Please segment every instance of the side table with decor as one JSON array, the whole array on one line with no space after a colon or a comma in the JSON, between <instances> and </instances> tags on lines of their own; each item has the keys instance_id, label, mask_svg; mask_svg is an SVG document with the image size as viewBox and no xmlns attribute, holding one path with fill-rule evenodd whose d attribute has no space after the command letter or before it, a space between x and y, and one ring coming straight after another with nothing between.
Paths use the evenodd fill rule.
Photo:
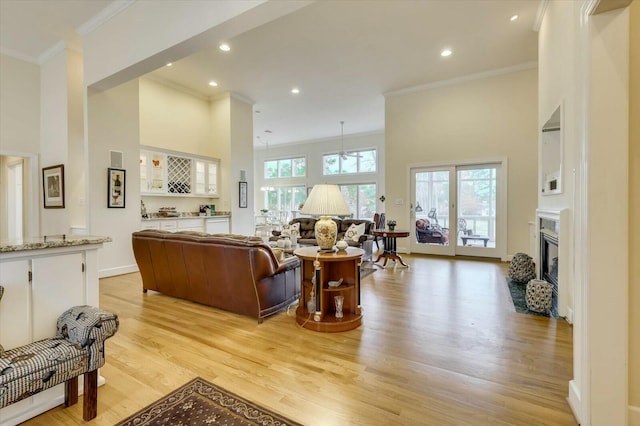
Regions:
<instances>
[{"instance_id":1,"label":"side table with decor","mask_svg":"<svg viewBox=\"0 0 640 426\"><path fill-rule=\"evenodd\" d=\"M359 327L362 322L362 314L360 302L360 267L364 250L352 247L334 252L319 252L316 246L298 248L293 252L301 261L302 266L301 277L301 291L300 300L296 312L296 320L302 327L319 332L338 332L350 330Z\"/></svg>"}]
</instances>

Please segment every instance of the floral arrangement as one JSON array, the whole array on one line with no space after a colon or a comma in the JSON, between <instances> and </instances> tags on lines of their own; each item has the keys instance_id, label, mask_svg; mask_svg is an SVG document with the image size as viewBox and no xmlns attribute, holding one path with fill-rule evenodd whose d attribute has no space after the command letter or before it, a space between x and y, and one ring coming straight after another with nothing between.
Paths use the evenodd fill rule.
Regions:
<instances>
[{"instance_id":1,"label":"floral arrangement","mask_svg":"<svg viewBox=\"0 0 640 426\"><path fill-rule=\"evenodd\" d=\"M389 228L389 230L393 231L396 225L396 221L394 220L389 220L388 222L387 220L387 225Z\"/></svg>"}]
</instances>

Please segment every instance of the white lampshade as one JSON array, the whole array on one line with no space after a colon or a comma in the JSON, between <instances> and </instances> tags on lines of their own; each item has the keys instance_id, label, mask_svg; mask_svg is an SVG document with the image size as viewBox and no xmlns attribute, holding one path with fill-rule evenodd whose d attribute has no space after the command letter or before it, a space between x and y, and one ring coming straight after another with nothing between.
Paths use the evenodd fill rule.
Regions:
<instances>
[{"instance_id":1,"label":"white lampshade","mask_svg":"<svg viewBox=\"0 0 640 426\"><path fill-rule=\"evenodd\" d=\"M320 216L315 225L315 237L318 245L322 251L331 251L336 240L337 232L337 224L329 216L345 216L350 215L350 211L338 186L327 184L314 185L300 212L304 214L315 215Z\"/></svg>"},{"instance_id":2,"label":"white lampshade","mask_svg":"<svg viewBox=\"0 0 640 426\"><path fill-rule=\"evenodd\" d=\"M324 216L349 216L351 213L338 186L330 184L319 184L313 186L312 190L299 213L311 215Z\"/></svg>"}]
</instances>

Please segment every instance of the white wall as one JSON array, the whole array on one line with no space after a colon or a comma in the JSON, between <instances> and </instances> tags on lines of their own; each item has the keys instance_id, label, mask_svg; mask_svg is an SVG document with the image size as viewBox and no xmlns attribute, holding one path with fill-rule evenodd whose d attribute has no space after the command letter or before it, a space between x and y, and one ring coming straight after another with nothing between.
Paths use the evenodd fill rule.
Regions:
<instances>
[{"instance_id":1,"label":"white wall","mask_svg":"<svg viewBox=\"0 0 640 426\"><path fill-rule=\"evenodd\" d=\"M39 193L40 182L33 179L39 176L38 156L40 149L40 68L36 65L1 54L0 56L0 154L12 154L25 155L27 159L24 164L23 174L24 178L23 185L24 190L29 192L24 200L24 222L26 235L35 235L39 233L38 207L41 199ZM0 181L0 239L6 239L7 233L6 172L3 166Z\"/></svg>"},{"instance_id":2,"label":"white wall","mask_svg":"<svg viewBox=\"0 0 640 426\"><path fill-rule=\"evenodd\" d=\"M195 96L148 78L141 78L139 82L140 94L140 143L144 145L183 152L198 155L217 157L211 142L211 124L209 118L209 102L207 98Z\"/></svg>"},{"instance_id":3,"label":"white wall","mask_svg":"<svg viewBox=\"0 0 640 426\"><path fill-rule=\"evenodd\" d=\"M87 217L85 203L86 192L85 141L84 128L85 96L83 80L83 58L81 53L67 49L67 80L68 136L68 157L66 173L68 178L66 183L67 193L67 207L69 211L69 222L72 227L85 230Z\"/></svg>"},{"instance_id":4,"label":"white wall","mask_svg":"<svg viewBox=\"0 0 640 426\"><path fill-rule=\"evenodd\" d=\"M628 368L627 348L628 330L628 234L628 209L629 97L629 9L619 9L591 17L590 30L591 58L590 62L588 126L589 161L588 180L588 229L593 231L589 233L588 246L588 305L589 355L590 423L594 425L607 424L627 424ZM606 233L598 232L604 224L610 224Z\"/></svg>"},{"instance_id":5,"label":"white wall","mask_svg":"<svg viewBox=\"0 0 640 426\"><path fill-rule=\"evenodd\" d=\"M101 276L114 275L137 270L131 246L131 233L140 229L140 213L139 202L140 198L139 167L139 82L135 80L104 92L90 91L88 97L88 113L89 169L88 174L90 193L87 203L90 209L90 228L92 234L112 237L113 242L105 244L99 252L99 266ZM127 172L125 185L125 208L107 208L107 170L110 166L109 150L123 151L124 168Z\"/></svg>"},{"instance_id":6,"label":"white wall","mask_svg":"<svg viewBox=\"0 0 640 426\"><path fill-rule=\"evenodd\" d=\"M44 209L44 205L40 211L41 232L43 235L68 233L70 224L69 217L69 191L70 179L68 159L69 148L68 129L69 110L68 105L67 57L66 52L61 52L41 66L41 74L40 127L41 131L40 152L41 167L47 167L61 164L65 166L64 175L64 192L65 208Z\"/></svg>"},{"instance_id":7,"label":"white wall","mask_svg":"<svg viewBox=\"0 0 640 426\"><path fill-rule=\"evenodd\" d=\"M409 200L408 176L410 164L447 164L508 157L507 254L511 255L517 252L527 252L529 248L529 221L534 220L537 201L537 107L537 69L519 71L425 90L386 96L386 196L388 200L402 199ZM396 205L386 201L386 216L396 218L400 228L409 229L409 204ZM408 239L398 241L399 250L408 250Z\"/></svg>"},{"instance_id":8,"label":"white wall","mask_svg":"<svg viewBox=\"0 0 640 426\"><path fill-rule=\"evenodd\" d=\"M256 147L254 167L255 179L255 211L265 207L264 193L258 189L268 184L275 187L282 186L295 186L304 185L308 187L321 183L342 184L365 183L376 183L378 192L377 198L385 194L385 138L383 133L367 133L369 134L349 135L344 135L344 147L346 151L358 149L377 149L378 158L377 173L373 173L354 175L341 175L323 176L323 154L338 153L341 149L341 137L307 141L283 145L269 146L268 153L265 145ZM300 178L287 178L269 179L268 183L264 178L264 161L281 158L291 158L304 155L307 163L307 176ZM384 212L386 203L382 203L376 199L376 211ZM335 125L338 129L339 122Z\"/></svg>"},{"instance_id":9,"label":"white wall","mask_svg":"<svg viewBox=\"0 0 640 426\"><path fill-rule=\"evenodd\" d=\"M253 235L255 230L253 224L253 200L252 195L255 188L252 169L254 152L253 139L253 109L251 104L232 95L230 101L230 138L229 142L230 148L230 176L231 185L223 187L224 192L229 191L231 198L231 232L243 235ZM238 185L241 175L241 170L245 170L247 182L252 182L248 185L247 208L239 208L239 190Z\"/></svg>"},{"instance_id":10,"label":"white wall","mask_svg":"<svg viewBox=\"0 0 640 426\"><path fill-rule=\"evenodd\" d=\"M40 70L38 66L0 53L0 87L2 88L0 98L0 150L5 151L32 153L39 153L40 149Z\"/></svg>"}]
</instances>

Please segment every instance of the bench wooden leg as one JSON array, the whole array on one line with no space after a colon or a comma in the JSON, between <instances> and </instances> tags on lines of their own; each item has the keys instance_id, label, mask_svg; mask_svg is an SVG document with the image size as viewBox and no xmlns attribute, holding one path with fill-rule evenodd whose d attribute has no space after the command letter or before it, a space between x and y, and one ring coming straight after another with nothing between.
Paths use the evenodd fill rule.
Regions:
<instances>
[{"instance_id":1,"label":"bench wooden leg","mask_svg":"<svg viewBox=\"0 0 640 426\"><path fill-rule=\"evenodd\" d=\"M88 421L96 417L97 412L98 370L94 370L84 374L84 387L83 410L83 420Z\"/></svg>"},{"instance_id":2,"label":"bench wooden leg","mask_svg":"<svg viewBox=\"0 0 640 426\"><path fill-rule=\"evenodd\" d=\"M70 407L78 402L78 376L70 379L65 382L65 406Z\"/></svg>"}]
</instances>

